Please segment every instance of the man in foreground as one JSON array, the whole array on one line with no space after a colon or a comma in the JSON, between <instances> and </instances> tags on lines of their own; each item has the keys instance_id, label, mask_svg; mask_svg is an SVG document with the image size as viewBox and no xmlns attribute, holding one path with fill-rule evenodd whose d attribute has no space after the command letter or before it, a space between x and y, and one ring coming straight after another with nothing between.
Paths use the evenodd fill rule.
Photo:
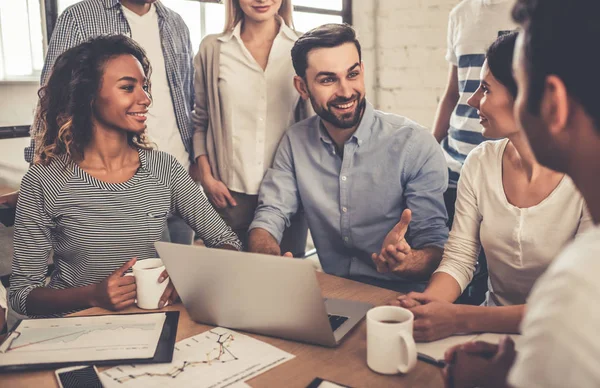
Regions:
<instances>
[{"instance_id":1,"label":"man in foreground","mask_svg":"<svg viewBox=\"0 0 600 388\"><path fill-rule=\"evenodd\" d=\"M515 106L515 112L528 137L536 157L542 164L569 175L584 197L596 226L585 234L579 237L563 251L536 284L528 301L527 311L521 326L522 337L519 341L519 352L515 352L514 343L506 338L498 346L482 342L469 343L449 350L445 360L450 363L445 372L448 387L557 387L600 387L600 370L597 366L597 360L600 356L600 338L597 333L600 322L600 308L596 302L600 296L600 284L597 279L600 268L600 170L600 108L596 92L600 86L600 58L594 50L590 50L600 37L597 21L600 11L600 2L588 0L518 0L513 10L513 19L523 27L515 48L514 71L519 91Z\"/></svg>"}]
</instances>

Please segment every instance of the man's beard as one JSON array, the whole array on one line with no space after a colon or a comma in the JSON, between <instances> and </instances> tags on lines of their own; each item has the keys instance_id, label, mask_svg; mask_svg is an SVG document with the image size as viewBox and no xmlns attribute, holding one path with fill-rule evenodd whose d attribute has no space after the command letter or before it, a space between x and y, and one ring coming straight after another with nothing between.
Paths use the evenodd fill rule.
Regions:
<instances>
[{"instance_id":1,"label":"man's beard","mask_svg":"<svg viewBox=\"0 0 600 388\"><path fill-rule=\"evenodd\" d=\"M319 105L313 98L312 94L309 92L311 104L316 114L323 120L341 129L345 129L352 128L358 125L362 117L366 104L365 98L359 94L356 94L349 98L338 98L332 101L328 102L326 107ZM350 113L343 114L339 116L333 113L331 105L342 105L355 100L357 105L354 111Z\"/></svg>"}]
</instances>

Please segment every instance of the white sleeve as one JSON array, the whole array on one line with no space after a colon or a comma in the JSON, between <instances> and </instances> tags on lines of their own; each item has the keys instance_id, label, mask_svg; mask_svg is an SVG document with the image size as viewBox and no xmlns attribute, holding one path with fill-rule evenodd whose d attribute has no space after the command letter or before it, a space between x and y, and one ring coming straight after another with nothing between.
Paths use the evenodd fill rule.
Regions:
<instances>
[{"instance_id":1,"label":"white sleeve","mask_svg":"<svg viewBox=\"0 0 600 388\"><path fill-rule=\"evenodd\" d=\"M585 200L583 200L582 212L577 230L576 235L579 235L586 232L586 231L591 229L594 225L594 223Z\"/></svg>"},{"instance_id":2,"label":"white sleeve","mask_svg":"<svg viewBox=\"0 0 600 388\"><path fill-rule=\"evenodd\" d=\"M600 249L593 250L588 243L586 250L568 248L538 281L527 304L527 311L521 327L522 335L519 341L517 358L509 375L509 384L516 388L526 388L600 387L600 368L598 368L598 359L600 355L600 338L597 333L600 326L600 307L596 302L600 296L600 289L596 278L600 265L596 264Z\"/></svg>"},{"instance_id":3,"label":"white sleeve","mask_svg":"<svg viewBox=\"0 0 600 388\"><path fill-rule=\"evenodd\" d=\"M455 66L458 66L458 59L455 52L454 47L454 24L452 14L451 14L448 21L447 42L447 48L445 58L446 60Z\"/></svg>"},{"instance_id":4,"label":"white sleeve","mask_svg":"<svg viewBox=\"0 0 600 388\"><path fill-rule=\"evenodd\" d=\"M480 240L480 226L482 218L478 205L478 199L473 184L477 180L475 175L481 170L479 164L483 163L480 158L468 157L462 169L460 178L458 182L457 195L453 225L447 242L444 248L443 258L438 268L434 273L441 272L447 273L455 279L463 292L466 287L472 279L481 247Z\"/></svg>"}]
</instances>

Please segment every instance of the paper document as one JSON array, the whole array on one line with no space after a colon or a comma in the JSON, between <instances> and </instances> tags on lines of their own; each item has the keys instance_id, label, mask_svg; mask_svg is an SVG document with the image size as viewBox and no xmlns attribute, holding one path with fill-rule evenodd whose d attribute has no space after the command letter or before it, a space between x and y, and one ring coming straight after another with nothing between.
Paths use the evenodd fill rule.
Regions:
<instances>
[{"instance_id":1,"label":"paper document","mask_svg":"<svg viewBox=\"0 0 600 388\"><path fill-rule=\"evenodd\" d=\"M500 339L508 334L486 333L480 333L482 334L459 335L451 336L447 338L427 343L417 343L416 347L419 354L427 356L437 361L443 361L445 351L454 346L468 342L475 341L483 341L496 344L499 343ZM518 340L521 335L512 334L508 335L514 340L516 345L518 345Z\"/></svg>"},{"instance_id":2,"label":"paper document","mask_svg":"<svg viewBox=\"0 0 600 388\"><path fill-rule=\"evenodd\" d=\"M79 361L90 361L152 358L156 350L166 316L165 313L150 314L116 315L39 319L27 319L22 321L0 346L0 366L52 363Z\"/></svg>"},{"instance_id":3,"label":"paper document","mask_svg":"<svg viewBox=\"0 0 600 388\"><path fill-rule=\"evenodd\" d=\"M142 387L146 388L191 387L229 388L246 386L243 382L295 357L273 346L245 335L223 328L218 327L176 343L172 363L166 364L117 366L100 373L100 377L105 388L131 388Z\"/></svg>"}]
</instances>

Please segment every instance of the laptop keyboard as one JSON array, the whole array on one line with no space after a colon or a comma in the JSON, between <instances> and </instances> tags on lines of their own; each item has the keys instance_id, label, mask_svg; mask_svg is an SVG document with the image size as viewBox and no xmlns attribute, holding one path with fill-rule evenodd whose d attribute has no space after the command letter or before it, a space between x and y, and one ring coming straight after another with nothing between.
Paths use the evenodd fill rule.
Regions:
<instances>
[{"instance_id":1,"label":"laptop keyboard","mask_svg":"<svg viewBox=\"0 0 600 388\"><path fill-rule=\"evenodd\" d=\"M334 331L341 326L344 322L348 320L348 317L344 316L328 314L329 320L332 330L333 331Z\"/></svg>"}]
</instances>

